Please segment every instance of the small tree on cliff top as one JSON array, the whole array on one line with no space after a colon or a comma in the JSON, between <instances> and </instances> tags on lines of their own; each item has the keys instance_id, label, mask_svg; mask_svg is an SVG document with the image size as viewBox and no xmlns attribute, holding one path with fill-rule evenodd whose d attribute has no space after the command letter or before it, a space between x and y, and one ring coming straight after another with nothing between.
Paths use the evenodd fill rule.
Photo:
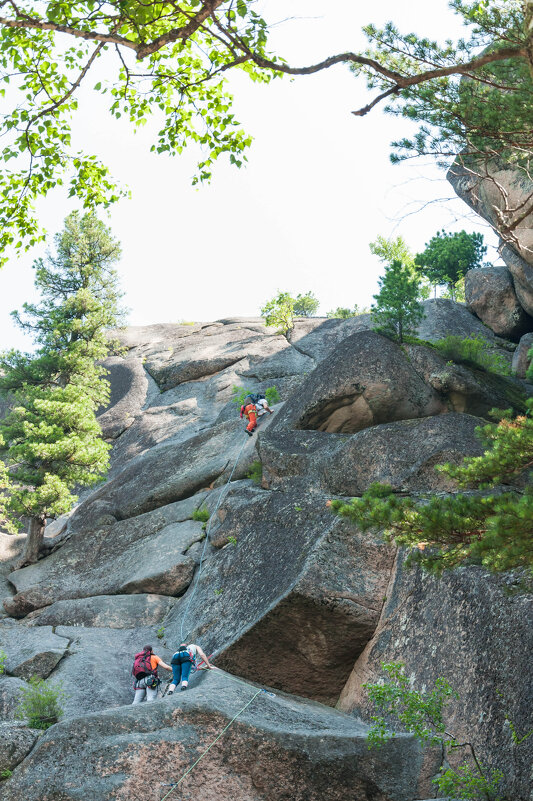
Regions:
<instances>
[{"instance_id":1,"label":"small tree on cliff top","mask_svg":"<svg viewBox=\"0 0 533 801\"><path fill-rule=\"evenodd\" d=\"M417 326L425 315L423 307L419 300L420 281L411 268L402 264L399 260L394 260L391 264L386 266L384 275L379 279L380 292L374 296L376 303L371 307L372 325L374 330L403 343L405 336L416 334Z\"/></svg>"},{"instance_id":2,"label":"small tree on cliff top","mask_svg":"<svg viewBox=\"0 0 533 801\"><path fill-rule=\"evenodd\" d=\"M278 327L280 333L285 335L289 333L294 326L294 309L295 299L287 292L278 292L278 295L267 302L261 309L261 314L265 320L265 325L271 327Z\"/></svg>"},{"instance_id":3,"label":"small tree on cliff top","mask_svg":"<svg viewBox=\"0 0 533 801\"><path fill-rule=\"evenodd\" d=\"M23 306L25 317L14 313L20 326L33 332L39 347L34 355L11 351L0 356L0 390L9 394L11 409L0 423L0 435L4 443L9 482L5 497L5 509L13 515L31 519L23 564L37 560L47 520L67 512L76 498L72 491L75 486L88 486L100 480L107 470L109 446L103 442L95 414L98 408L109 401L109 385L100 362L109 352L111 345L105 334L106 328L115 324L119 315L117 275L111 264L120 256L120 249L105 226L90 213L81 217L75 213L66 218L64 231L56 236L57 255L36 262L36 285L42 296L41 304Z\"/></svg>"},{"instance_id":4,"label":"small tree on cliff top","mask_svg":"<svg viewBox=\"0 0 533 801\"><path fill-rule=\"evenodd\" d=\"M433 285L446 285L453 301L455 286L464 277L467 271L481 266L481 260L487 249L483 244L483 235L479 233L468 234L465 230L453 233L447 233L443 230L430 239L422 253L417 254L414 261L422 275L426 276Z\"/></svg>"}]
</instances>

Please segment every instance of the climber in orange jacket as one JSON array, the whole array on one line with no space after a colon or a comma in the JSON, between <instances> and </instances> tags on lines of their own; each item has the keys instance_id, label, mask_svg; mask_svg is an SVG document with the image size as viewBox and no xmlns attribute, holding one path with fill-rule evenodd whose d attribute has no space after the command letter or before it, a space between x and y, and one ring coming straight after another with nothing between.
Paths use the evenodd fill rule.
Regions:
<instances>
[{"instance_id":1,"label":"climber in orange jacket","mask_svg":"<svg viewBox=\"0 0 533 801\"><path fill-rule=\"evenodd\" d=\"M257 426L257 410L256 405L247 398L244 402L246 403L241 406L240 413L241 420L244 415L249 422L245 430L248 435L252 436L254 431Z\"/></svg>"}]
</instances>

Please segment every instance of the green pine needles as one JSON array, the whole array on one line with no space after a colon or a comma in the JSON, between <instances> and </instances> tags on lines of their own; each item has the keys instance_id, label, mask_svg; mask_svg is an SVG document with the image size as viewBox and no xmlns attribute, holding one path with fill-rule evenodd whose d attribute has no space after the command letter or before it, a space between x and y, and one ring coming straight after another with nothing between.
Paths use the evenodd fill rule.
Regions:
<instances>
[{"instance_id":1,"label":"green pine needles","mask_svg":"<svg viewBox=\"0 0 533 801\"><path fill-rule=\"evenodd\" d=\"M391 264L386 265L384 274L379 280L380 292L374 296L376 303L371 307L372 321L372 326L375 331L399 342L403 342L406 336L415 334L419 325L425 314L420 298L420 280L410 265L404 265L400 260L394 259Z\"/></svg>"},{"instance_id":2,"label":"green pine needles","mask_svg":"<svg viewBox=\"0 0 533 801\"><path fill-rule=\"evenodd\" d=\"M38 560L47 519L54 518L69 511L76 499L72 489L78 486L90 486L101 480L107 471L109 446L102 439L95 412L109 401L109 386L101 362L113 347L105 332L120 320L118 277L112 265L120 256L120 247L111 236L109 231L91 212L81 217L75 212L66 218L64 231L56 236L56 254L35 262L36 286L41 295L41 304L24 304L23 314L13 313L18 324L33 335L38 347L33 355L16 351L0 354L0 391L8 397L10 410L0 422L0 435L5 463L0 463L0 485L3 489L0 516L9 518L13 527L20 518L29 518L29 532L21 565Z\"/></svg>"},{"instance_id":3,"label":"green pine needles","mask_svg":"<svg viewBox=\"0 0 533 801\"><path fill-rule=\"evenodd\" d=\"M532 538L533 502L533 488L531 482L533 462L533 398L527 401L527 413L513 418L508 414L496 423L478 427L477 433L486 449L482 456L464 458L462 465L441 464L436 469L453 479L459 487L471 491L401 498L389 485L373 484L363 495L348 502L333 500L330 507L336 514L351 519L361 530L382 529L386 538L410 549L409 560L434 573L466 564L480 564L492 571L502 571L521 567L533 573L533 542Z\"/></svg>"}]
</instances>

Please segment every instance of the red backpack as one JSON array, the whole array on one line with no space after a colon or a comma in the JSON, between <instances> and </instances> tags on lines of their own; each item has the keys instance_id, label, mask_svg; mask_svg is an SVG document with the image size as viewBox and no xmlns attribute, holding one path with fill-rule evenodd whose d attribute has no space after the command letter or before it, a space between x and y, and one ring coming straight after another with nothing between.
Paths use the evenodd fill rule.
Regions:
<instances>
[{"instance_id":1,"label":"red backpack","mask_svg":"<svg viewBox=\"0 0 533 801\"><path fill-rule=\"evenodd\" d=\"M143 650L135 655L132 671L132 675L137 679L140 679L147 675L157 675L157 669L152 669L151 661L152 651Z\"/></svg>"}]
</instances>

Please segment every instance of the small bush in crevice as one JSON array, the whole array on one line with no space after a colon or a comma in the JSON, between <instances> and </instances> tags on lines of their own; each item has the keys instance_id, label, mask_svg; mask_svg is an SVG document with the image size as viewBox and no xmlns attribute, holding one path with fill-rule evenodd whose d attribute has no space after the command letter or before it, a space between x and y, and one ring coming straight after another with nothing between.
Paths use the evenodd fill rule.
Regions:
<instances>
[{"instance_id":1,"label":"small bush in crevice","mask_svg":"<svg viewBox=\"0 0 533 801\"><path fill-rule=\"evenodd\" d=\"M63 713L61 703L66 697L62 687L49 685L42 679L32 676L27 686L21 690L21 699L15 713L15 717L19 720L25 720L29 727L46 730L57 722Z\"/></svg>"},{"instance_id":2,"label":"small bush in crevice","mask_svg":"<svg viewBox=\"0 0 533 801\"><path fill-rule=\"evenodd\" d=\"M205 505L203 505L193 511L192 516L192 520L199 521L205 523L209 520L210 515L209 511Z\"/></svg>"},{"instance_id":3,"label":"small bush in crevice","mask_svg":"<svg viewBox=\"0 0 533 801\"><path fill-rule=\"evenodd\" d=\"M257 460L252 463L247 473L247 478L252 479L256 485L260 485L262 480L262 465L261 461Z\"/></svg>"},{"instance_id":4,"label":"small bush in crevice","mask_svg":"<svg viewBox=\"0 0 533 801\"><path fill-rule=\"evenodd\" d=\"M492 352L490 342L479 336L471 336L463 338L454 334L432 343L433 348L445 358L458 363L463 363L467 365L480 368L489 372L507 376L511 374L510 367L501 354Z\"/></svg>"}]
</instances>

